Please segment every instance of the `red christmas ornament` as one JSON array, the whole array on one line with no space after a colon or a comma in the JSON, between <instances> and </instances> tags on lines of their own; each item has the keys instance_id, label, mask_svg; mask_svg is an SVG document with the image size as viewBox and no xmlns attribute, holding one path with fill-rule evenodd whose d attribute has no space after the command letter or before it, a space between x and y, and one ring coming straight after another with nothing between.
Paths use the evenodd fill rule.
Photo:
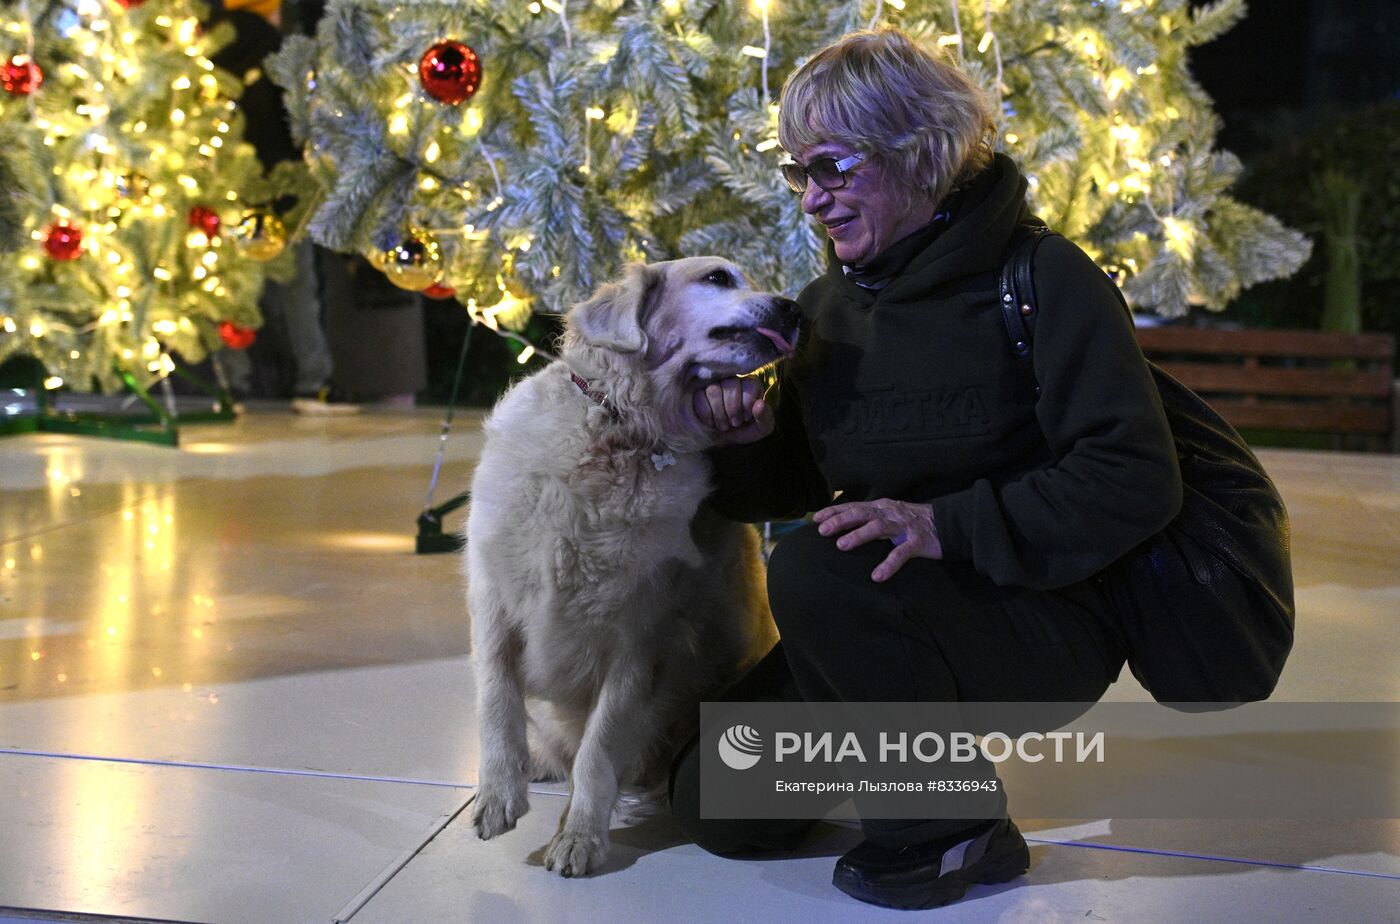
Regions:
<instances>
[{"instance_id":1,"label":"red christmas ornament","mask_svg":"<svg viewBox=\"0 0 1400 924\"><path fill-rule=\"evenodd\" d=\"M142 5L146 0L116 0L117 3L126 9L130 9Z\"/></svg>"},{"instance_id":2,"label":"red christmas ornament","mask_svg":"<svg viewBox=\"0 0 1400 924\"><path fill-rule=\"evenodd\" d=\"M455 289L449 286L436 283L422 290L421 294L433 299L441 300L451 298L455 295Z\"/></svg>"},{"instance_id":3,"label":"red christmas ornament","mask_svg":"<svg viewBox=\"0 0 1400 924\"><path fill-rule=\"evenodd\" d=\"M219 214L209 207L202 205L194 205L188 212L188 223L190 227L199 229L212 239L220 235L221 221Z\"/></svg>"},{"instance_id":4,"label":"red christmas ornament","mask_svg":"<svg viewBox=\"0 0 1400 924\"><path fill-rule=\"evenodd\" d=\"M455 106L474 95L481 82L481 62L475 51L463 43L453 40L446 40L431 46L420 59L419 71L420 81L425 91L440 102Z\"/></svg>"},{"instance_id":5,"label":"red christmas ornament","mask_svg":"<svg viewBox=\"0 0 1400 924\"><path fill-rule=\"evenodd\" d=\"M218 323L218 333L223 343L232 350L244 350L251 346L256 340L256 330L240 326L229 321L223 321Z\"/></svg>"},{"instance_id":6,"label":"red christmas ornament","mask_svg":"<svg viewBox=\"0 0 1400 924\"><path fill-rule=\"evenodd\" d=\"M45 251L54 259L60 261L69 261L77 259L81 254L83 233L81 228L66 221L58 221L48 229L43 244Z\"/></svg>"},{"instance_id":7,"label":"red christmas ornament","mask_svg":"<svg viewBox=\"0 0 1400 924\"><path fill-rule=\"evenodd\" d=\"M18 96L29 95L43 83L43 72L28 55L21 54L11 57L0 69L0 86L10 94Z\"/></svg>"}]
</instances>

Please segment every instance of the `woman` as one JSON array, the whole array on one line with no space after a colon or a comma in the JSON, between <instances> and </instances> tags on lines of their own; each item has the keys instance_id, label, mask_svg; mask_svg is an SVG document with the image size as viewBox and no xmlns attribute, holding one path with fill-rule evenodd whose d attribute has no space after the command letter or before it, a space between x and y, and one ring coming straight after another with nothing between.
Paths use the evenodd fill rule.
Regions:
<instances>
[{"instance_id":1,"label":"woman","mask_svg":"<svg viewBox=\"0 0 1400 924\"><path fill-rule=\"evenodd\" d=\"M1009 157L992 153L993 121L989 102L973 82L895 29L848 34L795 70L783 88L779 140L793 161L783 168L803 207L829 234L829 270L802 290L803 344L766 398L747 380L727 380L697 395L695 414L729 445L715 454L717 509L748 521L817 514L778 544L770 563L769 594L782 642L727 699L800 698L809 702L1095 702L1117 677L1125 656L1098 573L1171 520L1180 507L1180 475L1161 403L1111 280L1072 243L1051 237L1038 248L1034 269L1038 302L1033 385L1016 362L997 301L997 281L1016 227L1027 220L1026 181ZM1026 871L1028 852L999 791L982 819L862 820L866 840L837 861L833 883L859 900L896 907L929 907L957 899L972 884L1005 880ZM699 818L697 758L688 749L674 767L672 801L680 825L707 849L727 855L794 845L812 822L725 821Z\"/></svg>"}]
</instances>

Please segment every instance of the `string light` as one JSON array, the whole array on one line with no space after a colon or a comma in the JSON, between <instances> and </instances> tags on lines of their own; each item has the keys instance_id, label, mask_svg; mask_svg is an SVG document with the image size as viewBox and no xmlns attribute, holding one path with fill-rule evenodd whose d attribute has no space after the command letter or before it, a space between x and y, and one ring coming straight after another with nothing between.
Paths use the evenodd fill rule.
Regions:
<instances>
[{"instance_id":1,"label":"string light","mask_svg":"<svg viewBox=\"0 0 1400 924\"><path fill-rule=\"evenodd\" d=\"M994 84L994 91L998 111L1001 107L1000 104L1002 96L1005 92L1003 62L1001 53L1000 42L993 28L992 7L992 0L984 0L984 33L978 45L978 54L984 54L990 46L993 50L996 69Z\"/></svg>"},{"instance_id":2,"label":"string light","mask_svg":"<svg viewBox=\"0 0 1400 924\"><path fill-rule=\"evenodd\" d=\"M1194 249L1195 233L1194 229L1174 216L1165 216L1161 221L1166 239L1168 249L1184 260L1190 260Z\"/></svg>"},{"instance_id":3,"label":"string light","mask_svg":"<svg viewBox=\"0 0 1400 924\"><path fill-rule=\"evenodd\" d=\"M953 34L940 37L938 44L945 47L953 46L957 48L958 62L962 61L962 53L963 35L960 21L959 0L949 0L952 14Z\"/></svg>"},{"instance_id":4,"label":"string light","mask_svg":"<svg viewBox=\"0 0 1400 924\"><path fill-rule=\"evenodd\" d=\"M563 31L566 48L572 48L570 25L567 13L567 6L568 0L541 0L543 7L559 15Z\"/></svg>"},{"instance_id":5,"label":"string light","mask_svg":"<svg viewBox=\"0 0 1400 924\"><path fill-rule=\"evenodd\" d=\"M759 58L761 62L761 86L763 105L768 105L771 98L769 86L768 73L772 43L769 14L770 0L753 0L755 6L760 13L763 31L764 43L762 49L755 49L751 46L745 46L744 53ZM760 52L754 55L750 49Z\"/></svg>"},{"instance_id":6,"label":"string light","mask_svg":"<svg viewBox=\"0 0 1400 924\"><path fill-rule=\"evenodd\" d=\"M481 111L476 107L470 107L464 112L460 130L461 134L466 138L475 138L480 131L483 123Z\"/></svg>"}]
</instances>

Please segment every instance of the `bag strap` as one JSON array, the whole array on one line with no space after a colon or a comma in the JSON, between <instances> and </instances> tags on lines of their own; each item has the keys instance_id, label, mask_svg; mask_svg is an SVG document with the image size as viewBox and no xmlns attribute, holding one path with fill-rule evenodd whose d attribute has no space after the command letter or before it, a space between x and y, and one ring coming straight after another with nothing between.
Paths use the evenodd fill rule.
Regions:
<instances>
[{"instance_id":1,"label":"bag strap","mask_svg":"<svg viewBox=\"0 0 1400 924\"><path fill-rule=\"evenodd\" d=\"M1059 235L1038 218L1030 216L1013 230L1005 250L999 285L1000 306L1011 347L1026 377L1038 396L1040 388L1034 372L1032 351L1035 319L1038 313L1032 270L1035 252L1045 239ZM1134 314L1115 283L1113 290L1121 306L1131 321Z\"/></svg>"},{"instance_id":2,"label":"bag strap","mask_svg":"<svg viewBox=\"0 0 1400 924\"><path fill-rule=\"evenodd\" d=\"M1035 252L1044 239L1056 233L1038 219L1032 218L1015 228L1009 240L999 282L999 303L1012 349L1027 379L1033 385L1036 395L1040 392L1033 365L1033 322L1038 309L1034 289L1032 267Z\"/></svg>"}]
</instances>

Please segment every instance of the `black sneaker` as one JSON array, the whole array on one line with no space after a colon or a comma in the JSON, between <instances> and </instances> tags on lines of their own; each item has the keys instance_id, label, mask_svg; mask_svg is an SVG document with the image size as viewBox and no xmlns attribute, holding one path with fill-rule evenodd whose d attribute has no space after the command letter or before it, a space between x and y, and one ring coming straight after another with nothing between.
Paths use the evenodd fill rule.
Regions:
<instances>
[{"instance_id":1,"label":"black sneaker","mask_svg":"<svg viewBox=\"0 0 1400 924\"><path fill-rule=\"evenodd\" d=\"M1006 882L1024 873L1030 868L1028 847L1017 827L1010 819L1000 819L983 828L967 832L970 836L949 846L946 839L899 849L883 848L866 841L856 846L838 861L833 874L833 884L848 895L865 902L886 907L904 909L923 909L941 906L961 898L972 885Z\"/></svg>"},{"instance_id":2,"label":"black sneaker","mask_svg":"<svg viewBox=\"0 0 1400 924\"><path fill-rule=\"evenodd\" d=\"M291 407L296 413L315 416L341 416L360 413L361 408L348 395L335 386L324 386L312 395L302 395L292 398Z\"/></svg>"}]
</instances>

